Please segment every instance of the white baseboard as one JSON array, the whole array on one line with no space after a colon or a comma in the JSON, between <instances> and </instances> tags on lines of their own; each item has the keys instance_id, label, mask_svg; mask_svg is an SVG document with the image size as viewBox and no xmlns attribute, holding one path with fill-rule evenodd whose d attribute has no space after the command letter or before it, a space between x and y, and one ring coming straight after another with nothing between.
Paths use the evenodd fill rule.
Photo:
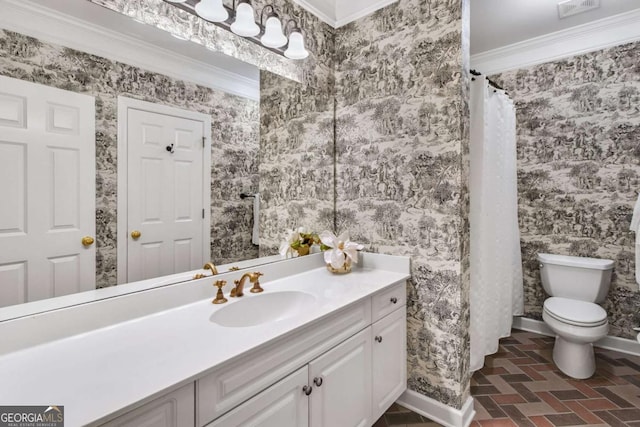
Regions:
<instances>
[{"instance_id":1,"label":"white baseboard","mask_svg":"<svg viewBox=\"0 0 640 427\"><path fill-rule=\"evenodd\" d=\"M459 410L416 392L411 390L407 390L398 398L397 403L411 410L445 426L450 427L465 427L469 426L475 415L474 402L472 397L469 397L461 409Z\"/></svg>"},{"instance_id":2,"label":"white baseboard","mask_svg":"<svg viewBox=\"0 0 640 427\"><path fill-rule=\"evenodd\" d=\"M593 344L594 346L605 349L617 351L619 352L636 356L640 356L640 343L636 340L627 339L613 336L607 336ZM543 321L521 317L514 317L512 328L522 330L548 336L555 336L555 333L549 329Z\"/></svg>"}]
</instances>

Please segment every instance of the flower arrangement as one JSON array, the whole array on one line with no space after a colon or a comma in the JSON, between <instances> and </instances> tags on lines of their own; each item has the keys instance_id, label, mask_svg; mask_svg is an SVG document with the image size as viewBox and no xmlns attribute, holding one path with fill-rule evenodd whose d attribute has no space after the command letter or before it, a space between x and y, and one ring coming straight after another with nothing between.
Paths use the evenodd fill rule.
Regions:
<instances>
[{"instance_id":1,"label":"flower arrangement","mask_svg":"<svg viewBox=\"0 0 640 427\"><path fill-rule=\"evenodd\" d=\"M351 265L358 262L358 256L357 252L363 249L363 245L350 241L349 235L346 231L338 236L329 231L323 231L319 236L317 233L308 231L302 227L297 229L289 231L285 240L281 245L279 249L280 255L285 258L291 257L309 255L312 245L320 245L320 250L324 252L324 259L329 270L335 273L347 273L351 271Z\"/></svg>"},{"instance_id":2,"label":"flower arrangement","mask_svg":"<svg viewBox=\"0 0 640 427\"><path fill-rule=\"evenodd\" d=\"M351 271L351 263L358 263L358 252L364 248L363 245L350 241L348 232L345 232L336 237L334 234L326 230L320 234L320 240L322 244L327 249L324 249L324 259L327 264L327 268L334 273L347 273Z\"/></svg>"},{"instance_id":3,"label":"flower arrangement","mask_svg":"<svg viewBox=\"0 0 640 427\"><path fill-rule=\"evenodd\" d=\"M281 256L286 258L296 256L301 256L308 255L310 252L312 244L320 244L320 239L317 233L306 231L304 227L297 228L299 229L289 231L286 240L280 245L279 252Z\"/></svg>"}]
</instances>

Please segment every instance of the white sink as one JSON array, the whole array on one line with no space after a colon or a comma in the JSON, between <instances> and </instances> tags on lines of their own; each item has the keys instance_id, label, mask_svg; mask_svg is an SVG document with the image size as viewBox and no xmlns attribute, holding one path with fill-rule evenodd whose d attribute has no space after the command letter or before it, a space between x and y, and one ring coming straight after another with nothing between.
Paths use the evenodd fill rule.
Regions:
<instances>
[{"instance_id":1,"label":"white sink","mask_svg":"<svg viewBox=\"0 0 640 427\"><path fill-rule=\"evenodd\" d=\"M310 308L316 300L315 296L308 293L297 291L290 291L272 292L266 291L262 294L256 295L247 294L231 304L224 306L211 315L210 321L224 327L248 327L277 321L289 318L301 314Z\"/></svg>"}]
</instances>

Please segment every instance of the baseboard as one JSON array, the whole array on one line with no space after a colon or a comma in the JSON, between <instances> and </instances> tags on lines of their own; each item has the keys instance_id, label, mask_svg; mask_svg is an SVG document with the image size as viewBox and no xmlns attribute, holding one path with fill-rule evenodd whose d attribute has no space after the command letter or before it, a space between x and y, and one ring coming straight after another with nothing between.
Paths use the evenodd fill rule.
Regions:
<instances>
[{"instance_id":1,"label":"baseboard","mask_svg":"<svg viewBox=\"0 0 640 427\"><path fill-rule=\"evenodd\" d=\"M469 426L475 415L473 398L469 397L461 409L459 410L444 404L438 401L411 390L407 390L398 398L397 403L411 410L447 427L465 427Z\"/></svg>"},{"instance_id":2,"label":"baseboard","mask_svg":"<svg viewBox=\"0 0 640 427\"><path fill-rule=\"evenodd\" d=\"M594 346L605 349L617 351L619 352L636 356L640 356L640 343L636 340L627 339L613 336L607 336L593 344ZM516 329L522 330L548 336L556 336L547 326L543 321L521 317L514 317L512 327Z\"/></svg>"}]
</instances>

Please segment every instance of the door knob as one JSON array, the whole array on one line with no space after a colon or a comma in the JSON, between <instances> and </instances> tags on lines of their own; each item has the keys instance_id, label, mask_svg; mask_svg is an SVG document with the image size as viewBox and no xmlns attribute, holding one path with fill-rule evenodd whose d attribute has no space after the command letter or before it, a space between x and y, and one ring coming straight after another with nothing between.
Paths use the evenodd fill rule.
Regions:
<instances>
[{"instance_id":1,"label":"door knob","mask_svg":"<svg viewBox=\"0 0 640 427\"><path fill-rule=\"evenodd\" d=\"M84 246L86 247L91 246L94 242L94 238L93 238L89 236L84 236L81 241Z\"/></svg>"},{"instance_id":2,"label":"door knob","mask_svg":"<svg viewBox=\"0 0 640 427\"><path fill-rule=\"evenodd\" d=\"M131 232L131 237L135 240L136 240L141 237L141 232L137 230L135 230Z\"/></svg>"}]
</instances>

